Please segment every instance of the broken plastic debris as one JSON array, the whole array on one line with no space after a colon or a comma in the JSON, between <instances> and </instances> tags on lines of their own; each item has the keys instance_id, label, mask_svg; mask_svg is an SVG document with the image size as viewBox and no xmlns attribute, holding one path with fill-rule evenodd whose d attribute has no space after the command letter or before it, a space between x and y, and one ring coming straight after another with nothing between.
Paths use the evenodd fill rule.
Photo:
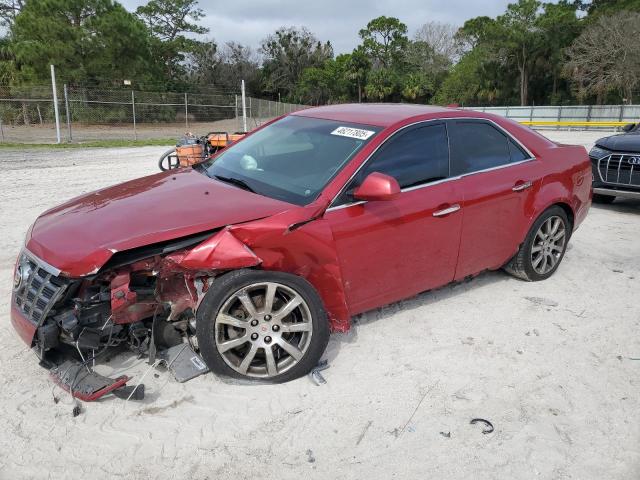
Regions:
<instances>
[{"instance_id":1,"label":"broken plastic debris","mask_svg":"<svg viewBox=\"0 0 640 480\"><path fill-rule=\"evenodd\" d=\"M329 368L328 361L326 360L321 360L317 366L313 368L309 374L309 376L314 383L318 386L322 384L327 384L326 380L320 372Z\"/></svg>"},{"instance_id":2,"label":"broken plastic debris","mask_svg":"<svg viewBox=\"0 0 640 480\"><path fill-rule=\"evenodd\" d=\"M482 433L484 434L488 434L494 432L494 428L493 424L489 421L485 419L479 418L475 418L470 421L471 426L472 425L477 423L481 423L485 424L487 428L483 428Z\"/></svg>"}]
</instances>

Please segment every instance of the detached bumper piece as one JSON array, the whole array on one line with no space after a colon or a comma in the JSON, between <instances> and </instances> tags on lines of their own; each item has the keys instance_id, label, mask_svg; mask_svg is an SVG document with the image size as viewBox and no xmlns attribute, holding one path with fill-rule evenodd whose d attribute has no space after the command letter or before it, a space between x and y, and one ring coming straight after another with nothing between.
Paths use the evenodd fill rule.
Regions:
<instances>
[{"instance_id":1,"label":"detached bumper piece","mask_svg":"<svg viewBox=\"0 0 640 480\"><path fill-rule=\"evenodd\" d=\"M158 357L166 362L167 369L171 371L176 381L183 383L205 373L209 372L209 369L199 355L187 344L179 344L168 349L158 352Z\"/></svg>"},{"instance_id":2,"label":"detached bumper piece","mask_svg":"<svg viewBox=\"0 0 640 480\"><path fill-rule=\"evenodd\" d=\"M74 397L86 402L94 401L102 397L107 394L112 393L120 398L131 398L137 400L144 398L144 384L137 387L126 387L126 382L131 379L126 376L122 376L115 378L106 377L87 369L85 365L79 362L71 360L68 360L50 370L50 376L61 388L70 393Z\"/></svg>"}]
</instances>

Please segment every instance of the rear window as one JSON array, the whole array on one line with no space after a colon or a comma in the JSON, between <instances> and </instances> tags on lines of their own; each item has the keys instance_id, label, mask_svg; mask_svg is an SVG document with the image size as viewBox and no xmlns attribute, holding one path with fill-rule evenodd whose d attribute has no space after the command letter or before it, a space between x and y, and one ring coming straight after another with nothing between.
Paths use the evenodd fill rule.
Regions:
<instances>
[{"instance_id":1,"label":"rear window","mask_svg":"<svg viewBox=\"0 0 640 480\"><path fill-rule=\"evenodd\" d=\"M522 148L503 132L491 124L483 121L455 121L456 131L454 149L455 154L452 163L454 174L459 175L493 168L528 159L527 155Z\"/></svg>"}]
</instances>

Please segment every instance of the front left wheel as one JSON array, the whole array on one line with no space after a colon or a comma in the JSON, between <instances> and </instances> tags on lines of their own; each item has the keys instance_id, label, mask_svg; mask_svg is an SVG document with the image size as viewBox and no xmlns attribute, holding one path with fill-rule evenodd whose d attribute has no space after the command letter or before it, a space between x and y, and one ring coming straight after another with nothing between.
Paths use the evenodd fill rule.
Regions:
<instances>
[{"instance_id":1,"label":"front left wheel","mask_svg":"<svg viewBox=\"0 0 640 480\"><path fill-rule=\"evenodd\" d=\"M212 284L197 311L196 334L200 351L209 368L216 373L235 378L276 383L289 381L306 374L316 366L326 347L329 337L329 327L322 303L315 289L305 279L285 273L254 270L238 270L219 277Z\"/></svg>"}]
</instances>

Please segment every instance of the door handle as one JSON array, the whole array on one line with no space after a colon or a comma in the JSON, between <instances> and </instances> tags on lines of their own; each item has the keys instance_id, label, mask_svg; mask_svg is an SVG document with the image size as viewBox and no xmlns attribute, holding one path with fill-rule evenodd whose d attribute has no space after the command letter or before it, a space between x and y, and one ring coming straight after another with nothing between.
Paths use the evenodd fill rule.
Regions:
<instances>
[{"instance_id":1,"label":"door handle","mask_svg":"<svg viewBox=\"0 0 640 480\"><path fill-rule=\"evenodd\" d=\"M523 191L531 187L532 186L532 182L531 181L527 181L525 182L519 183L515 185L512 189L512 191L517 192Z\"/></svg>"},{"instance_id":2,"label":"door handle","mask_svg":"<svg viewBox=\"0 0 640 480\"><path fill-rule=\"evenodd\" d=\"M457 211L461 208L459 204L454 204L449 207L442 210L436 211L432 213L433 217L440 217L448 215Z\"/></svg>"}]
</instances>

